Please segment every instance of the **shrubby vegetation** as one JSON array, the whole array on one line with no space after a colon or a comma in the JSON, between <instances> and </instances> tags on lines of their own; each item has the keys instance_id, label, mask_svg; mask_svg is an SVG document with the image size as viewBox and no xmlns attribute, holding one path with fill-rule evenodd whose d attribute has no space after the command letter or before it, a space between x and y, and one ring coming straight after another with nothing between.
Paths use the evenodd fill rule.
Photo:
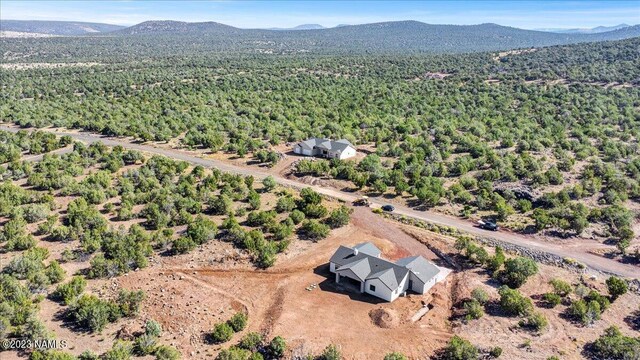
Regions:
<instances>
[{"instance_id":1,"label":"shrubby vegetation","mask_svg":"<svg viewBox=\"0 0 640 360\"><path fill-rule=\"evenodd\" d=\"M613 326L606 329L603 335L591 344L590 350L597 358L617 360L621 360L637 358L638 354L640 354L640 337L634 338L635 337L624 336L617 327Z\"/></svg>"},{"instance_id":2,"label":"shrubby vegetation","mask_svg":"<svg viewBox=\"0 0 640 360\"><path fill-rule=\"evenodd\" d=\"M246 326L247 320L247 315L240 312L233 315L228 321L221 323L216 324L211 334L211 340L215 343L223 343L229 341L235 332L239 332L243 330Z\"/></svg>"},{"instance_id":3,"label":"shrubby vegetation","mask_svg":"<svg viewBox=\"0 0 640 360\"><path fill-rule=\"evenodd\" d=\"M615 239L624 252L632 236L631 215L625 202L639 197L637 156L632 142L638 130L637 87L605 88L595 85L541 86L523 81L566 79L571 82L637 82L637 58L630 49L637 47L637 38L622 41L548 48L500 57L488 53L450 56L280 57L191 55L178 60L155 57L143 69L127 63L107 64L102 71L79 67L6 71L6 104L0 108L0 117L24 126L64 125L115 136L132 136L137 139L164 141L184 133L183 145L244 155L251 153L259 163L274 164L279 156L269 147L314 136L348 139L356 144L376 144L376 150L360 162L335 160L299 161L296 171L301 175L328 176L352 182L355 187L378 193L411 196L417 204L430 207L445 204L459 206L464 216L489 212L501 221L510 219L516 212L533 220L535 229L568 235L581 234L595 223L608 228L603 237ZM70 181L68 176L48 176L34 175L29 182L42 189L65 187ZM132 157L119 155L107 160L106 171L113 171ZM100 200L98 192L84 192L82 185L75 189L91 202ZM32 39L9 44L20 47L27 43L45 46L50 40ZM501 184L519 182L527 191L508 189ZM47 172L65 175L74 169L56 167ZM444 80L428 79L434 73L449 74ZM295 93L296 100L282 107L282 100ZM565 182L576 168L578 183ZM439 98L437 102L415 100L419 93L421 98ZM116 99L112 104L105 95L113 93ZM557 186L555 191L546 190L551 184ZM586 166L575 167L578 162L586 162ZM185 114L175 109L188 109Z\"/></svg>"},{"instance_id":4,"label":"shrubby vegetation","mask_svg":"<svg viewBox=\"0 0 640 360\"><path fill-rule=\"evenodd\" d=\"M477 348L467 340L464 339L456 335L451 339L446 347L442 350L440 354L439 359L444 360L474 360L479 358L479 352Z\"/></svg>"},{"instance_id":5,"label":"shrubby vegetation","mask_svg":"<svg viewBox=\"0 0 640 360\"><path fill-rule=\"evenodd\" d=\"M272 147L314 136L347 139L357 145L376 146L360 160L303 160L296 163L295 174L340 179L365 192L403 197L418 207L454 206L465 217L490 215L502 222L528 224L528 230L567 236L593 233L614 242L625 256L639 256L628 248L635 235L632 230L635 215L628 204L640 199L639 114L637 38L623 41L548 48L496 58L488 53L453 56L283 56L265 58L252 54L234 57L188 53L178 59L155 56L142 67L107 55L100 69L77 67L15 71L0 69L4 82L0 118L26 127L65 126L113 136L131 136L138 140L166 141L184 134L181 145L254 158L261 165L274 166L280 157ZM82 276L67 279L58 261L91 260L87 278L110 278L145 266L154 249L169 254L185 254L217 237L247 251L259 268L273 265L278 253L286 250L294 233L316 242L349 221L349 211L344 207L329 209L319 194L307 188L298 194L278 189L272 177L254 184L254 179L210 170L156 156L147 160L138 152L92 144L74 144L71 152L59 155L45 153L73 144L71 139L37 131L0 134L0 216L8 218L0 231L0 245L11 254L0 275L0 336L50 337L37 315L37 294L47 294L67 307L68 319L95 333L122 316L134 316L143 294L126 292L111 300L83 293L87 283ZM471 265L484 267L504 285L499 290L501 308L506 314L522 317L520 325L538 332L545 328L546 320L517 289L538 271L536 264L526 258L507 258L499 247L493 256L475 242L462 238L456 245ZM542 296L546 306L567 305L566 315L588 326L628 289L624 281L611 277L607 282L609 297L553 279L553 291ZM83 59L113 40L104 38L79 49L68 39L7 40L2 44L43 59L71 53L64 61ZM144 333L133 342L118 342L102 357L112 359L148 354L165 359L177 358L175 349L155 343L161 329L149 322ZM257 334L247 334L237 346L221 352L220 358L283 356L286 346L280 337L268 343ZM637 349L637 341L610 328L592 347L598 358L623 358ZM447 359L477 359L479 349L457 336L443 352ZM66 242L69 248L60 259L51 259L26 229L32 226L50 241ZM245 327L246 320L239 315L214 329L213 341L223 341ZM476 290L464 305L468 319L481 318L488 296ZM124 50L135 58L152 51L134 42ZM619 88L585 84L596 81L633 83L637 86ZM73 197L66 209L57 209L54 194ZM569 86L539 86L536 81L555 80L565 78ZM321 356L327 359L340 358L339 348L330 345ZM21 154L45 154L40 162L19 161ZM33 353L34 358L65 358L62 352ZM55 43L69 52L38 51ZM277 196L275 208L268 208L263 196ZM432 73L449 74L444 80L430 79ZM121 221L141 222L130 227L117 227ZM13 185L12 181L24 181L29 188ZM187 227L184 234L173 231L178 226ZM55 212L67 212L60 220Z\"/></svg>"},{"instance_id":6,"label":"shrubby vegetation","mask_svg":"<svg viewBox=\"0 0 640 360\"><path fill-rule=\"evenodd\" d=\"M113 322L122 317L131 317L136 315L139 309L140 304L145 295L140 291L129 292L125 290L121 290L117 301L110 301L102 300L93 295L84 294L75 301L70 304L67 313L68 318L76 322L81 327L91 332L96 332L100 333L108 323Z\"/></svg>"}]
</instances>

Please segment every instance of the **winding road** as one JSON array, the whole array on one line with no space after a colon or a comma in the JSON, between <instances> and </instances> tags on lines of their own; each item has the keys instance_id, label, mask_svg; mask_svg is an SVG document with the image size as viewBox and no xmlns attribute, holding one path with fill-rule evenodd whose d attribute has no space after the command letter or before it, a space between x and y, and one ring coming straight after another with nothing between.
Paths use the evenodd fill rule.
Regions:
<instances>
[{"instance_id":1,"label":"winding road","mask_svg":"<svg viewBox=\"0 0 640 360\"><path fill-rule=\"evenodd\" d=\"M640 278L640 267L630 264L626 264L590 253L585 249L584 242L593 241L586 239L577 241L573 240L563 244L552 242L533 236L529 236L503 231L491 233L479 228L473 222L429 211L416 210L406 206L396 204L394 213L440 225L453 227L470 234L485 237L491 237L501 241L556 255L561 257L574 259L597 271L616 274L628 278ZM272 176L279 184L295 188L310 187L320 193L349 203L358 198L358 194L320 186L306 184L271 173L263 169L255 167L242 167L229 164L219 160L210 159L179 149L168 149L146 144L132 142L126 139L105 137L97 134L82 132L68 132L56 129L46 128L38 130L54 133L60 136L68 135L74 139L87 143L100 142L109 146L119 146L148 153L161 155L210 168L217 168L223 171L244 175L251 175L258 179ZM373 206L378 207L386 203L383 198L370 197ZM0 130L16 132L22 129L11 125L0 125ZM59 153L72 150L68 148L55 151ZM28 160L35 160L41 156L34 156Z\"/></svg>"}]
</instances>

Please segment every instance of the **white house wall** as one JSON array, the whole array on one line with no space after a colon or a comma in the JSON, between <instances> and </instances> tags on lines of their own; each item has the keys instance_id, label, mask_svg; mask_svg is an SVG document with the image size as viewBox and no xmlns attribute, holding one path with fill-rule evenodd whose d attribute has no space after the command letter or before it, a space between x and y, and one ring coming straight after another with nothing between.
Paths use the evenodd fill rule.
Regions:
<instances>
[{"instance_id":1,"label":"white house wall","mask_svg":"<svg viewBox=\"0 0 640 360\"><path fill-rule=\"evenodd\" d=\"M415 292L420 294L424 294L428 289L425 290L425 284L416 276L412 273L410 275L410 279L412 282L412 286L411 290Z\"/></svg>"},{"instance_id":2,"label":"white house wall","mask_svg":"<svg viewBox=\"0 0 640 360\"><path fill-rule=\"evenodd\" d=\"M408 289L408 285L409 275L408 273L401 281L396 292L395 291L394 296L391 301L395 300L398 297Z\"/></svg>"},{"instance_id":3,"label":"white house wall","mask_svg":"<svg viewBox=\"0 0 640 360\"><path fill-rule=\"evenodd\" d=\"M377 297L387 301L393 301L392 291L378 279L371 279L365 281L364 291L369 294ZM371 285L375 286L375 291L370 290Z\"/></svg>"},{"instance_id":4,"label":"white house wall","mask_svg":"<svg viewBox=\"0 0 640 360\"><path fill-rule=\"evenodd\" d=\"M350 158L356 155L356 151L355 148L348 146L350 147L348 147L342 151L339 157L339 159L345 159Z\"/></svg>"},{"instance_id":5,"label":"white house wall","mask_svg":"<svg viewBox=\"0 0 640 360\"><path fill-rule=\"evenodd\" d=\"M380 298L387 301L391 302L398 298L399 296L407 290L408 282L408 276L405 276L400 283L397 288L392 290L390 289L378 279L372 279L366 280L365 285L365 292L372 295ZM371 292L370 288L371 283L375 286L376 290Z\"/></svg>"}]
</instances>

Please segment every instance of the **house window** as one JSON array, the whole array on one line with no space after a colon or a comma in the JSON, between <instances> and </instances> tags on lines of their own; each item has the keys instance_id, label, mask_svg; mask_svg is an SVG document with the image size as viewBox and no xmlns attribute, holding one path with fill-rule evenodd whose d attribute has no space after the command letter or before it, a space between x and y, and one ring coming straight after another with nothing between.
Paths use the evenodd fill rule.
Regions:
<instances>
[{"instance_id":1,"label":"house window","mask_svg":"<svg viewBox=\"0 0 640 360\"><path fill-rule=\"evenodd\" d=\"M370 288L369 286L370 291L376 292L374 291L376 291L376 289L375 285L370 284Z\"/></svg>"}]
</instances>

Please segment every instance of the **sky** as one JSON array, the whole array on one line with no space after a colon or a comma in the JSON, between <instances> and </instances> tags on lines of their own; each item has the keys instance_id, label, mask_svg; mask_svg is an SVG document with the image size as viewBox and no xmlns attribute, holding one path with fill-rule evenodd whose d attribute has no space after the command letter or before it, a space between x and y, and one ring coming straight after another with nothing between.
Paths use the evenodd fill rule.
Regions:
<instances>
[{"instance_id":1,"label":"sky","mask_svg":"<svg viewBox=\"0 0 640 360\"><path fill-rule=\"evenodd\" d=\"M457 24L461 25L491 23L528 29L555 28L588 28L621 24L640 24L640 0L626 1L414 1L238 1L231 0L203 1L133 1L129 0L111 1L34 1L0 0L0 19L35 20L56 20L98 22L122 25L132 25L148 20L214 21L242 28L291 27L302 24L318 24L329 27L341 24L357 24L386 21L415 20L433 24Z\"/></svg>"}]
</instances>

